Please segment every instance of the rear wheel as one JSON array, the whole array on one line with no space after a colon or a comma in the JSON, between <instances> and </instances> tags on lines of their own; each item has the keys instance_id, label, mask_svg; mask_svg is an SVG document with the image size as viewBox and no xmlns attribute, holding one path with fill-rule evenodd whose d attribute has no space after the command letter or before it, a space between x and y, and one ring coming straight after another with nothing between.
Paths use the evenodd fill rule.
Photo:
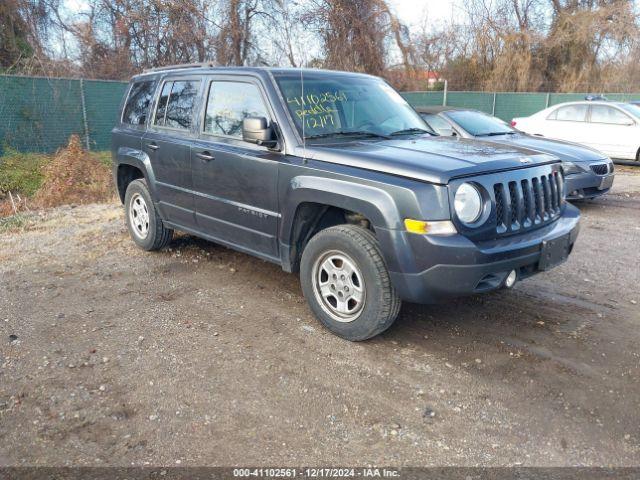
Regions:
<instances>
[{"instance_id":1,"label":"rear wheel","mask_svg":"<svg viewBox=\"0 0 640 480\"><path fill-rule=\"evenodd\" d=\"M173 230L166 228L163 224L151 199L146 183L143 179L133 180L128 186L125 195L125 212L126 222L130 235L135 243L141 248L148 251L161 249L167 246L170 242L173 234Z\"/></svg>"},{"instance_id":2,"label":"rear wheel","mask_svg":"<svg viewBox=\"0 0 640 480\"><path fill-rule=\"evenodd\" d=\"M303 252L300 268L301 283L304 294L313 312L326 327L338 336L353 341L365 340L377 335L391 326L399 313L401 302L392 286L378 243L373 234L364 228L351 225L341 225L323 230L311 239Z\"/></svg>"}]
</instances>

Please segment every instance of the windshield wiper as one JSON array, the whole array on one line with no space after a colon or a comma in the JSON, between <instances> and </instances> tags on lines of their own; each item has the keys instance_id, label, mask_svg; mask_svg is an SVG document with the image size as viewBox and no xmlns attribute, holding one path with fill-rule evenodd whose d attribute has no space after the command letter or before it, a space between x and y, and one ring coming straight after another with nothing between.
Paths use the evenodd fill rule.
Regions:
<instances>
[{"instance_id":1,"label":"windshield wiper","mask_svg":"<svg viewBox=\"0 0 640 480\"><path fill-rule=\"evenodd\" d=\"M480 134L475 135L475 136L480 137L490 136L509 135L514 135L518 133L514 131L506 131L504 132L492 132Z\"/></svg>"},{"instance_id":2,"label":"windshield wiper","mask_svg":"<svg viewBox=\"0 0 640 480\"><path fill-rule=\"evenodd\" d=\"M433 133L427 130L413 127L414 128L409 128L396 131L391 133L390 136L395 136L409 134L427 133L431 135L435 135Z\"/></svg>"},{"instance_id":3,"label":"windshield wiper","mask_svg":"<svg viewBox=\"0 0 640 480\"><path fill-rule=\"evenodd\" d=\"M333 137L350 136L363 136L388 139L389 137L385 135L380 134L369 131L338 131L336 132L331 132L313 135L304 137L307 140L312 139L329 138Z\"/></svg>"}]
</instances>

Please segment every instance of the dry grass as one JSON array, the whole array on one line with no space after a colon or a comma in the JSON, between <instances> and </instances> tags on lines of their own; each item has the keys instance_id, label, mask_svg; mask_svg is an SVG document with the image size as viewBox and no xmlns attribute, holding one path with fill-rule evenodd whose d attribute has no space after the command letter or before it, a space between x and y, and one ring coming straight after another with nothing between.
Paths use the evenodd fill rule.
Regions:
<instances>
[{"instance_id":1,"label":"dry grass","mask_svg":"<svg viewBox=\"0 0 640 480\"><path fill-rule=\"evenodd\" d=\"M10 191L4 196L0 196L0 219L11 216L20 214L24 212L29 212L31 207L30 206L32 202L28 199L19 195L20 194L13 195Z\"/></svg>"},{"instance_id":2,"label":"dry grass","mask_svg":"<svg viewBox=\"0 0 640 480\"><path fill-rule=\"evenodd\" d=\"M41 208L57 206L64 204L81 204L110 201L114 196L110 169L82 150L80 138L74 135L70 137L68 146L57 153L53 160L43 168L44 178L43 184L34 197L34 204Z\"/></svg>"},{"instance_id":3,"label":"dry grass","mask_svg":"<svg viewBox=\"0 0 640 480\"><path fill-rule=\"evenodd\" d=\"M53 207L68 204L81 204L113 201L115 196L111 172L104 158L104 154L89 153L82 149L80 138L75 135L70 137L68 145L56 153L51 160L38 167L42 181L34 195L30 196L7 192L4 198L0 198L0 218L36 209Z\"/></svg>"}]
</instances>

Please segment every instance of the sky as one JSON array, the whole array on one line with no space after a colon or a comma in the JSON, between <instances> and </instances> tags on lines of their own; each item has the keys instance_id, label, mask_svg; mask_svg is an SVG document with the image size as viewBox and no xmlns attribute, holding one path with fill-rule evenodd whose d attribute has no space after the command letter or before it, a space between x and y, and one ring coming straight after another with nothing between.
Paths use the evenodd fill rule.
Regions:
<instances>
[{"instance_id":1,"label":"sky","mask_svg":"<svg viewBox=\"0 0 640 480\"><path fill-rule=\"evenodd\" d=\"M425 17L428 23L441 23L448 20L451 20L459 9L459 0L387 0L393 10L401 21L410 27L418 25L424 21Z\"/></svg>"}]
</instances>

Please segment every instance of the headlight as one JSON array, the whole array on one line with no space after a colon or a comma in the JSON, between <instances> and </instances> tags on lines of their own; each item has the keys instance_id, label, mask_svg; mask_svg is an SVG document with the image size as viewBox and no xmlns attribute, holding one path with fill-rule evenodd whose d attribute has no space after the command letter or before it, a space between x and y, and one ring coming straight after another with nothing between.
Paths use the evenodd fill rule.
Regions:
<instances>
[{"instance_id":1,"label":"headlight","mask_svg":"<svg viewBox=\"0 0 640 480\"><path fill-rule=\"evenodd\" d=\"M577 174L583 172L583 170L577 165L572 162L568 161L562 161L562 166L565 176L568 175Z\"/></svg>"},{"instance_id":2,"label":"headlight","mask_svg":"<svg viewBox=\"0 0 640 480\"><path fill-rule=\"evenodd\" d=\"M481 217L483 204L482 197L478 189L470 183L463 183L457 189L454 200L454 209L459 220L466 224L470 224L475 222Z\"/></svg>"},{"instance_id":3,"label":"headlight","mask_svg":"<svg viewBox=\"0 0 640 480\"><path fill-rule=\"evenodd\" d=\"M609 173L613 173L615 168L614 167L614 162L609 157L605 157L605 159L607 162L609 166L608 171Z\"/></svg>"}]
</instances>

